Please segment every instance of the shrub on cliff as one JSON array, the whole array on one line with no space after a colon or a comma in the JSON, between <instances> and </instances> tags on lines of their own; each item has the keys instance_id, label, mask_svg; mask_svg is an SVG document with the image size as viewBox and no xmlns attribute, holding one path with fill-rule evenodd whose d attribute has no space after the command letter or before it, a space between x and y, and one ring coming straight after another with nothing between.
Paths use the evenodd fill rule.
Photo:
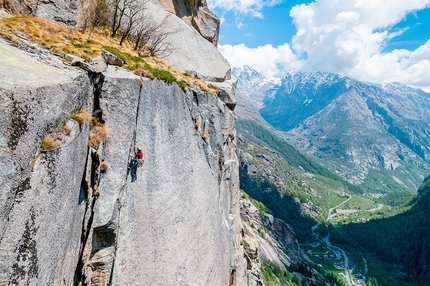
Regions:
<instances>
[{"instance_id":1,"label":"shrub on cliff","mask_svg":"<svg viewBox=\"0 0 430 286\"><path fill-rule=\"evenodd\" d=\"M48 137L44 137L41 142L40 148L42 149L40 150L47 151L52 150L58 148L60 145L60 141L55 138L54 136L50 136Z\"/></svg>"},{"instance_id":2,"label":"shrub on cliff","mask_svg":"<svg viewBox=\"0 0 430 286\"><path fill-rule=\"evenodd\" d=\"M77 123L81 125L87 123L89 123L91 119L91 115L87 112L84 110L81 109L74 112L70 115L70 118L76 121Z\"/></svg>"},{"instance_id":3,"label":"shrub on cliff","mask_svg":"<svg viewBox=\"0 0 430 286\"><path fill-rule=\"evenodd\" d=\"M104 139L107 137L108 133L108 129L104 124L99 121L97 117L93 117L92 121L91 122L89 136L88 145L93 148L98 148Z\"/></svg>"}]
</instances>

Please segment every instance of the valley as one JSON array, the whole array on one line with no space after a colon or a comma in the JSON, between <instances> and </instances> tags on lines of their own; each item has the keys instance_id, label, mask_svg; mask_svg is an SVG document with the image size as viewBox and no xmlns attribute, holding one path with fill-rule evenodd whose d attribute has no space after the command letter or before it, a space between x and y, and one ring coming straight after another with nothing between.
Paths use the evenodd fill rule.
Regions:
<instances>
[{"instance_id":1,"label":"valley","mask_svg":"<svg viewBox=\"0 0 430 286\"><path fill-rule=\"evenodd\" d=\"M389 284L365 284L376 276L378 280L387 275L392 275L386 263L376 256L361 247L357 242L364 240L354 238L344 233L344 228L353 224L359 233L361 227L372 221L386 220L409 212L413 207L414 194L408 191L398 192L369 194L360 187L351 184L301 153L276 135L254 121L238 119L236 124L238 132L238 153L240 161L240 171L241 189L258 202L272 215L283 220L293 227L301 248L313 263L308 265L325 273L333 273L342 285L391 285Z\"/></svg>"},{"instance_id":2,"label":"valley","mask_svg":"<svg viewBox=\"0 0 430 286\"><path fill-rule=\"evenodd\" d=\"M353 186L339 178L291 147L284 141L285 147L277 138L259 125L252 121L239 119L237 123L240 166L241 188L265 207L270 213L291 225L294 229L301 248L307 255L316 269L336 275L340 281L344 281L348 285L364 285L367 268L363 262L364 256L359 253L351 254L329 240L329 232L328 223L339 227L351 223L357 223L362 224L374 219L387 217L404 212L411 207L402 205L390 205L379 202L385 199L388 203L387 196L362 194L360 189ZM271 142L276 142L274 149L268 147ZM289 152L281 152L287 148ZM346 279L350 276L351 283Z\"/></svg>"},{"instance_id":3,"label":"valley","mask_svg":"<svg viewBox=\"0 0 430 286\"><path fill-rule=\"evenodd\" d=\"M302 268L291 265L286 270L294 277L302 277L301 284L317 285L307 276L309 270L323 273L327 280L337 285L404 286L429 284L430 254L426 245L430 245L430 238L426 231L430 226L424 218L428 212L426 208L417 207L427 201L426 185L429 167L429 103L430 95L419 90L395 84L378 85L359 82L353 79L325 73L300 73L288 75L280 81L269 81L249 67L232 70L238 78L238 104L236 108L241 189L270 214L284 221L293 228L300 247L309 259L297 262ZM269 285L290 285L283 282L276 283L266 279Z\"/></svg>"}]
</instances>

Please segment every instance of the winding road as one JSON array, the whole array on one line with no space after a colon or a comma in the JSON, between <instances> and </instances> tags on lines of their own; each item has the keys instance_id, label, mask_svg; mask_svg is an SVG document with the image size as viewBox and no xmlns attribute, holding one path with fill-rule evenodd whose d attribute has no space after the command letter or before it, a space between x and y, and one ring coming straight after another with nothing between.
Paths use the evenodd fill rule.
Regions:
<instances>
[{"instance_id":1,"label":"winding road","mask_svg":"<svg viewBox=\"0 0 430 286\"><path fill-rule=\"evenodd\" d=\"M365 210L371 212L377 211L383 208L384 205L380 203L378 203L377 207L369 210Z\"/></svg>"},{"instance_id":2,"label":"winding road","mask_svg":"<svg viewBox=\"0 0 430 286\"><path fill-rule=\"evenodd\" d=\"M334 207L329 209L329 212L327 217L327 221L328 221L338 214L349 214L354 213L359 211L355 209L347 209L337 210L335 214L334 212L332 215L333 210L336 209L350 200L352 196L349 196L349 198L338 205ZM365 211L371 212L374 212L382 209L384 205L379 203L378 203L376 208L370 209Z\"/></svg>"},{"instance_id":3,"label":"winding road","mask_svg":"<svg viewBox=\"0 0 430 286\"><path fill-rule=\"evenodd\" d=\"M351 195L347 198L349 199L347 199L340 204L334 207L329 209L328 218L327 216L327 221L328 221L338 213L336 213L332 214L332 211L337 208L344 204L350 200L352 196Z\"/></svg>"}]
</instances>

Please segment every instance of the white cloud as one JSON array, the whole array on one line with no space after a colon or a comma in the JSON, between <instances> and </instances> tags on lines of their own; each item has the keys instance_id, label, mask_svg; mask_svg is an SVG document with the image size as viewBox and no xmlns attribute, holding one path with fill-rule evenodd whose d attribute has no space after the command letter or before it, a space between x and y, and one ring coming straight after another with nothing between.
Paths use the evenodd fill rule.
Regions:
<instances>
[{"instance_id":1,"label":"white cloud","mask_svg":"<svg viewBox=\"0 0 430 286\"><path fill-rule=\"evenodd\" d=\"M271 7L280 4L283 0L208 0L207 2L210 9L220 8L226 11L233 11L239 14L249 15L253 17L263 18L261 11L264 7Z\"/></svg>"},{"instance_id":2,"label":"white cloud","mask_svg":"<svg viewBox=\"0 0 430 286\"><path fill-rule=\"evenodd\" d=\"M388 81L396 81L420 87L430 86L430 77L429 73L430 67L430 46L428 42L413 52L398 50L383 54L383 49L387 41L403 32L407 29L391 31L390 28L401 21L409 13L413 13L430 5L430 0L410 0L406 1L388 0L320 0L309 4L297 5L291 9L290 14L297 29L297 33L292 40L292 46L295 53L302 55L306 55L307 59L303 66L303 70L321 70L349 75L361 80L377 82Z\"/></svg>"},{"instance_id":3,"label":"white cloud","mask_svg":"<svg viewBox=\"0 0 430 286\"><path fill-rule=\"evenodd\" d=\"M414 51L402 50L394 50L388 53L383 51L387 42L407 31L408 27L400 29L393 29L394 25L403 21L408 14L415 14L419 10L430 7L430 0L410 0L406 1L392 0L320 0L307 4L296 5L289 11L297 30L291 41L291 45L287 44L276 47L269 45L262 46L255 48L248 48L243 44L233 46L229 45L219 46L220 50L233 66L249 65L268 77L281 76L287 72L294 70L313 71L317 70L337 73L350 76L363 81L378 82L385 82L396 81L421 88L430 91L430 43L428 42ZM216 7L227 10L233 10L237 17L244 14L262 18L261 11L263 7L278 4L283 0L209 0L208 4L212 8ZM236 27L241 28L243 22L239 21Z\"/></svg>"},{"instance_id":4,"label":"white cloud","mask_svg":"<svg viewBox=\"0 0 430 286\"><path fill-rule=\"evenodd\" d=\"M282 76L285 71L298 70L301 68L302 63L292 51L289 45L285 43L283 46L274 47L270 44L264 46L260 46L256 48L249 48L242 44L231 46L233 45L220 45L218 48L223 55L228 59L233 67L237 67L245 65L249 65L261 73L268 78L270 78Z\"/></svg>"},{"instance_id":5,"label":"white cloud","mask_svg":"<svg viewBox=\"0 0 430 286\"><path fill-rule=\"evenodd\" d=\"M371 57L361 60L359 64L353 69L348 72L349 75L355 78L368 81L379 82L392 82L397 81L409 85L423 88L428 91L430 91L430 39L428 42L412 52L405 50L395 50L389 53L372 55Z\"/></svg>"}]
</instances>

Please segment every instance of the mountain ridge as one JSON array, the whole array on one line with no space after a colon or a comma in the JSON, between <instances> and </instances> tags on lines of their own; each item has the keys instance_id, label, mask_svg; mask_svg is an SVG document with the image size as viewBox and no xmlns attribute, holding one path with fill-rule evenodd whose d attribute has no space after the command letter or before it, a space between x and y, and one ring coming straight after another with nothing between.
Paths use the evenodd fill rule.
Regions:
<instances>
[{"instance_id":1,"label":"mountain ridge","mask_svg":"<svg viewBox=\"0 0 430 286\"><path fill-rule=\"evenodd\" d=\"M382 192L405 189L414 192L426 175L426 169L430 167L430 153L428 136L430 132L426 125L430 122L430 94L418 89L405 86L398 83L377 84L360 82L351 78L323 72L306 73L300 72L286 75L274 93L267 93L261 101L261 94L253 98L261 102L254 105L266 122L279 131L283 131L286 139L292 144L351 183L364 185L369 192ZM254 90L249 85L246 89L240 86L246 82L238 76L238 98L242 97L241 90Z\"/></svg>"}]
</instances>

